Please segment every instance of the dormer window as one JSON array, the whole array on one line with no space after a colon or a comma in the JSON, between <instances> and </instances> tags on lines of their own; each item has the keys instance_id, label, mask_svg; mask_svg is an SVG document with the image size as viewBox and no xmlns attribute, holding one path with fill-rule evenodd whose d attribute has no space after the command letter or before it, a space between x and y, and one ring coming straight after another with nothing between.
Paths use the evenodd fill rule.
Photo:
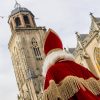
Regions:
<instances>
[{"instance_id":1,"label":"dormer window","mask_svg":"<svg viewBox=\"0 0 100 100\"><path fill-rule=\"evenodd\" d=\"M20 18L18 17L16 18L15 19L16 27L19 27L21 24Z\"/></svg>"}]
</instances>

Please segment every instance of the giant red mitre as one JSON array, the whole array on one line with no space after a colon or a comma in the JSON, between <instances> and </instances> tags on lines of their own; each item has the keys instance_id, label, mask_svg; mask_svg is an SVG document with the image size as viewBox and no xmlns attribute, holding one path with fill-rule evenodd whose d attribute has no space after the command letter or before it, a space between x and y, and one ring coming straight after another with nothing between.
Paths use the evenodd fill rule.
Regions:
<instances>
[{"instance_id":1,"label":"giant red mitre","mask_svg":"<svg viewBox=\"0 0 100 100\"><path fill-rule=\"evenodd\" d=\"M44 45L44 52L47 56L47 53L51 51L51 50L58 49L63 49L62 41L61 40L57 34L56 33L56 32L51 29L49 29L46 34Z\"/></svg>"},{"instance_id":2,"label":"giant red mitre","mask_svg":"<svg viewBox=\"0 0 100 100\"><path fill-rule=\"evenodd\" d=\"M51 29L49 29L46 33L45 37L44 46L44 52L46 55L46 57L44 61L43 68L43 73L42 73L45 78L47 71L51 66L52 65L57 61L63 59L69 60L73 61L74 59L72 55L67 53L63 50L63 45L61 40L57 34L56 32Z\"/></svg>"},{"instance_id":3,"label":"giant red mitre","mask_svg":"<svg viewBox=\"0 0 100 100\"><path fill-rule=\"evenodd\" d=\"M84 67L80 65L75 62L73 56L70 54L64 51L63 48L62 43L60 39L57 35L53 30L49 29L50 30L46 33L47 35L45 39L44 47L44 51L46 55L46 57L43 64L43 73L42 73L45 78L44 88L43 99L41 100L100 100L100 79L96 78L89 70Z\"/></svg>"}]
</instances>

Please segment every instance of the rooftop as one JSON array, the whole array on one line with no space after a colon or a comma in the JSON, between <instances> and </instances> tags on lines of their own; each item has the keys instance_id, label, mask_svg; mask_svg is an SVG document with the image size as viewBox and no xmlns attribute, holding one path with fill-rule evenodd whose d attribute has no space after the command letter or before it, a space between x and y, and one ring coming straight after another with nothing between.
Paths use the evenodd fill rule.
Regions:
<instances>
[{"instance_id":1,"label":"rooftop","mask_svg":"<svg viewBox=\"0 0 100 100\"><path fill-rule=\"evenodd\" d=\"M75 48L68 48L70 53L73 53L75 50Z\"/></svg>"},{"instance_id":2,"label":"rooftop","mask_svg":"<svg viewBox=\"0 0 100 100\"><path fill-rule=\"evenodd\" d=\"M10 16L17 14L15 13L24 12L29 12L33 15L30 10L26 9L28 8L20 7L18 7L13 10L12 11Z\"/></svg>"},{"instance_id":3,"label":"rooftop","mask_svg":"<svg viewBox=\"0 0 100 100\"><path fill-rule=\"evenodd\" d=\"M83 41L88 35L89 34L80 34L80 39Z\"/></svg>"}]
</instances>

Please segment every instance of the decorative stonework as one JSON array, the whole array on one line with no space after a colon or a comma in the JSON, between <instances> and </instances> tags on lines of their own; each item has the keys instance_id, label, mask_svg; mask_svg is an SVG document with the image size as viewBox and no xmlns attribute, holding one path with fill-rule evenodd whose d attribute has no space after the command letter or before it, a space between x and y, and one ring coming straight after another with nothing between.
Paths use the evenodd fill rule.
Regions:
<instances>
[{"instance_id":1,"label":"decorative stonework","mask_svg":"<svg viewBox=\"0 0 100 100\"><path fill-rule=\"evenodd\" d=\"M97 56L97 49L96 51L95 46L96 48L100 48L100 18L96 17L95 18L92 14L91 19L92 19L91 24L91 25L90 29L89 34L85 35L86 34L82 35L84 34L79 34L78 32L76 33L77 37L77 45L75 49L72 53L75 57L77 63L82 64L82 65L87 67L95 76L100 77L100 68L98 68L98 64L96 63L100 60L97 60L96 54Z\"/></svg>"},{"instance_id":2,"label":"decorative stonework","mask_svg":"<svg viewBox=\"0 0 100 100\"><path fill-rule=\"evenodd\" d=\"M34 15L29 10L25 8L19 7L19 9L15 8L12 12L9 18L8 23L10 24L12 33L8 46L11 54L11 58L13 63L13 66L19 91L18 100L37 100L39 94L40 94L43 87L43 79L44 79L42 75L42 65L45 55L44 57L43 46L43 38L45 34L46 30L45 27L37 27L34 19ZM33 36L36 41L36 42L32 44L32 40ZM35 46L37 49L38 50L34 52L32 48ZM39 59L35 59L38 57L39 57ZM40 58L41 56L41 60Z\"/></svg>"},{"instance_id":3,"label":"decorative stonework","mask_svg":"<svg viewBox=\"0 0 100 100\"><path fill-rule=\"evenodd\" d=\"M100 42L100 31L97 36L96 37L96 38L99 44Z\"/></svg>"},{"instance_id":4,"label":"decorative stonework","mask_svg":"<svg viewBox=\"0 0 100 100\"><path fill-rule=\"evenodd\" d=\"M100 71L100 48L96 47L95 46L94 53L94 58L99 71Z\"/></svg>"}]
</instances>

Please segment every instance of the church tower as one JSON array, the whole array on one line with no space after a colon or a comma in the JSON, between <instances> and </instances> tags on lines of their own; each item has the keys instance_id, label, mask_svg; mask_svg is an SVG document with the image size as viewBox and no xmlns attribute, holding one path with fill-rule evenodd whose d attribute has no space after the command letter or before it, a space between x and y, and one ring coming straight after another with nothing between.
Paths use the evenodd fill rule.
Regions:
<instances>
[{"instance_id":1,"label":"church tower","mask_svg":"<svg viewBox=\"0 0 100 100\"><path fill-rule=\"evenodd\" d=\"M37 27L34 16L31 11L26 8L20 6L20 4L16 3L15 8L11 13L9 17L8 23L9 23L11 30L12 34L10 39L9 42L8 47L11 54L11 57L13 65L14 71L16 78L17 83L19 91L18 100L39 100L39 96L40 92L42 89L43 80L42 71L42 66L44 58L43 47L43 38L45 34L46 30L45 27Z\"/></svg>"}]
</instances>

